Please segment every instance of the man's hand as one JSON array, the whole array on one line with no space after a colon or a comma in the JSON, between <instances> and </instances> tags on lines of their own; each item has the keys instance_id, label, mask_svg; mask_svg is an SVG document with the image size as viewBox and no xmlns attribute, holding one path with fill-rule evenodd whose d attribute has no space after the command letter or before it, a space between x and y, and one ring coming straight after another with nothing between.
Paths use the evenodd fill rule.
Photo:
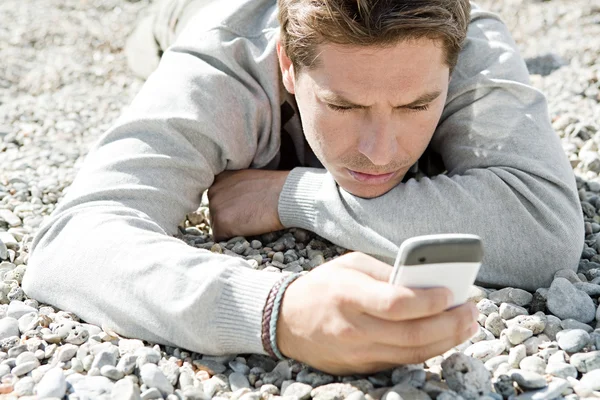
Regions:
<instances>
[{"instance_id":1,"label":"man's hand","mask_svg":"<svg viewBox=\"0 0 600 400\"><path fill-rule=\"evenodd\" d=\"M278 212L278 205L280 194L290 171L273 171L250 169L235 171L226 171L217 176L213 184L208 190L209 206L213 236L217 242L231 237L256 235L280 230L284 228L281 223Z\"/></svg>"},{"instance_id":2,"label":"man's hand","mask_svg":"<svg viewBox=\"0 0 600 400\"><path fill-rule=\"evenodd\" d=\"M476 318L478 311L472 303L463 304L450 310L446 310L453 300L451 291L445 288L412 289L387 283L393 267L362 253L353 252L324 264L292 282L285 291L277 324L277 344L283 355L305 363L324 372L335 375L361 374L378 372L402 364L422 362L434 356L439 355L469 339L478 329Z\"/></svg>"}]
</instances>

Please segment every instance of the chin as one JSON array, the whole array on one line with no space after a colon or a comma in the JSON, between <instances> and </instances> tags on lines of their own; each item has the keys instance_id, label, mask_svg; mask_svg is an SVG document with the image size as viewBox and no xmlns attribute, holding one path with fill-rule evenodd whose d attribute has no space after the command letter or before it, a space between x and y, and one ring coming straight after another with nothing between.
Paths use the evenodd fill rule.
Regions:
<instances>
[{"instance_id":1,"label":"chin","mask_svg":"<svg viewBox=\"0 0 600 400\"><path fill-rule=\"evenodd\" d=\"M395 187L397 184L381 186L381 187L376 186L360 185L340 185L344 190L353 195L361 198L370 199L379 197L385 194Z\"/></svg>"}]
</instances>

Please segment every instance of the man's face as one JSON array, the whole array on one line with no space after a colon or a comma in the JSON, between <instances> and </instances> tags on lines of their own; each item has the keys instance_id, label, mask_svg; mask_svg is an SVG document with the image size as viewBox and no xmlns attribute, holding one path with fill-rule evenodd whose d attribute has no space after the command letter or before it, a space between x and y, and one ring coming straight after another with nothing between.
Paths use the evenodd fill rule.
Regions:
<instances>
[{"instance_id":1,"label":"man's face","mask_svg":"<svg viewBox=\"0 0 600 400\"><path fill-rule=\"evenodd\" d=\"M296 74L282 47L278 46L279 57L286 89L295 96L298 106L306 139L318 158L342 188L359 197L370 198L382 195L401 182L408 170L420 157L429 143L437 125L444 107L449 83L449 69L444 61L445 53L440 43L426 39L402 42L392 47L352 47L329 44L320 45L317 51L319 62L315 68L303 70Z\"/></svg>"}]
</instances>

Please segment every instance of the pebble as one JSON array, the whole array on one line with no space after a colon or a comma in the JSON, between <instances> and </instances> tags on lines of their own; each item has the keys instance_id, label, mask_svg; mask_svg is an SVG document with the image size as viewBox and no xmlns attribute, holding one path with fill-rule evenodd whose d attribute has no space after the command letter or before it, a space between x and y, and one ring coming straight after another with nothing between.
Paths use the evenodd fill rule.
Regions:
<instances>
[{"instance_id":1,"label":"pebble","mask_svg":"<svg viewBox=\"0 0 600 400\"><path fill-rule=\"evenodd\" d=\"M527 339L533 336L533 331L519 326L517 325L513 325L506 329L505 331L508 338L513 345L517 345L522 343Z\"/></svg>"},{"instance_id":2,"label":"pebble","mask_svg":"<svg viewBox=\"0 0 600 400\"><path fill-rule=\"evenodd\" d=\"M514 397L514 400L553 400L559 398L564 391L569 388L569 384L567 380L563 379L555 378L548 384L548 386L542 389L530 391L522 394L518 396Z\"/></svg>"},{"instance_id":3,"label":"pebble","mask_svg":"<svg viewBox=\"0 0 600 400\"><path fill-rule=\"evenodd\" d=\"M490 374L481 361L468 357L461 353L454 353L442 363L442 369L447 383L449 387L463 397L468 398L486 393L492 390L492 385L490 379Z\"/></svg>"},{"instance_id":4,"label":"pebble","mask_svg":"<svg viewBox=\"0 0 600 400\"><path fill-rule=\"evenodd\" d=\"M145 363L140 369L140 374L142 381L146 385L151 388L155 388L159 390L162 396L166 396L174 392L174 389L163 373L158 367L158 366L152 363Z\"/></svg>"},{"instance_id":5,"label":"pebble","mask_svg":"<svg viewBox=\"0 0 600 400\"><path fill-rule=\"evenodd\" d=\"M586 373L581 377L580 382L584 385L588 387L593 390L600 390L600 369L597 369Z\"/></svg>"},{"instance_id":6,"label":"pebble","mask_svg":"<svg viewBox=\"0 0 600 400\"><path fill-rule=\"evenodd\" d=\"M287 396L293 396L300 400L306 400L310 399L311 393L313 387L307 384L298 382L294 382L288 386L282 393L282 395ZM261 390L262 392L262 387Z\"/></svg>"},{"instance_id":7,"label":"pebble","mask_svg":"<svg viewBox=\"0 0 600 400\"><path fill-rule=\"evenodd\" d=\"M128 400L140 400L141 398L140 394L139 387L133 383L130 379L122 379L117 382L114 385L111 392L111 398L115 400L119 399Z\"/></svg>"},{"instance_id":8,"label":"pebble","mask_svg":"<svg viewBox=\"0 0 600 400\"><path fill-rule=\"evenodd\" d=\"M541 375L537 373L529 371L525 371L516 369L510 370L510 375L515 382L523 389L526 390L539 389L547 386L546 379Z\"/></svg>"},{"instance_id":9,"label":"pebble","mask_svg":"<svg viewBox=\"0 0 600 400\"><path fill-rule=\"evenodd\" d=\"M20 334L18 320L14 318L10 317L7 317L0 319L0 341L14 336L19 336Z\"/></svg>"},{"instance_id":10,"label":"pebble","mask_svg":"<svg viewBox=\"0 0 600 400\"><path fill-rule=\"evenodd\" d=\"M570 360L570 364L574 366L579 372L584 373L597 369L600 369L600 351L593 351L586 353L579 353L571 355Z\"/></svg>"},{"instance_id":11,"label":"pebble","mask_svg":"<svg viewBox=\"0 0 600 400\"><path fill-rule=\"evenodd\" d=\"M590 341L590 335L585 331L581 329L571 329L569 330L563 330L557 334L557 339L559 347L567 352L572 353L578 352L586 346Z\"/></svg>"},{"instance_id":12,"label":"pebble","mask_svg":"<svg viewBox=\"0 0 600 400\"><path fill-rule=\"evenodd\" d=\"M58 368L52 368L46 372L40 381L37 386L37 395L43 398L46 397L52 397L61 398L65 395L67 388L66 380L62 369Z\"/></svg>"},{"instance_id":13,"label":"pebble","mask_svg":"<svg viewBox=\"0 0 600 400\"><path fill-rule=\"evenodd\" d=\"M519 367L521 370L535 372L542 375L545 373L547 365L546 362L539 357L534 355L535 356L527 356L519 363Z\"/></svg>"},{"instance_id":14,"label":"pebble","mask_svg":"<svg viewBox=\"0 0 600 400\"><path fill-rule=\"evenodd\" d=\"M576 378L578 374L577 370L572 364L564 363L549 363L544 372L553 376L565 379L568 377Z\"/></svg>"},{"instance_id":15,"label":"pebble","mask_svg":"<svg viewBox=\"0 0 600 400\"><path fill-rule=\"evenodd\" d=\"M554 315L562 319L567 319L571 318L580 322L587 323L592 321L595 317L596 308L591 298L584 292L575 288L569 281L563 278L556 278L552 283L548 295L547 307Z\"/></svg>"},{"instance_id":16,"label":"pebble","mask_svg":"<svg viewBox=\"0 0 600 400\"><path fill-rule=\"evenodd\" d=\"M504 320L509 320L519 315L529 315L528 311L524 307L518 306L514 304L508 303L502 303L499 308L499 314Z\"/></svg>"}]
</instances>

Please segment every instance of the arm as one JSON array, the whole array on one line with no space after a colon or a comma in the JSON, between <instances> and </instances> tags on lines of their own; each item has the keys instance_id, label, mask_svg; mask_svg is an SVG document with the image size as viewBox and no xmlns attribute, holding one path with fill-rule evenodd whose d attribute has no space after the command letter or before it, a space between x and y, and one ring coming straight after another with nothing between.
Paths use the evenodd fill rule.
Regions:
<instances>
[{"instance_id":1,"label":"arm","mask_svg":"<svg viewBox=\"0 0 600 400\"><path fill-rule=\"evenodd\" d=\"M452 77L446 107L431 143L432 149L441 155L448 173L431 178L412 179L377 198L368 200L355 197L337 186L331 175L321 170L305 168L293 169L286 182L279 203L280 218L284 227L296 226L311 230L340 245L367 253L392 263L401 242L412 236L436 233L474 233L484 238L485 257L478 279L481 284L515 286L530 289L549 286L555 271L567 268L576 269L583 246L583 221L573 173L556 134L551 127L544 96L529 85L528 72L504 24L492 14L474 10L466 43Z\"/></svg>"},{"instance_id":2,"label":"arm","mask_svg":"<svg viewBox=\"0 0 600 400\"><path fill-rule=\"evenodd\" d=\"M265 154L272 150L266 144L272 130L271 101L257 83L219 49L209 58L196 45L218 46L218 31L210 31L203 38L193 31L165 53L157 70L148 80L127 111L94 145L66 196L35 238L23 288L30 297L75 313L86 322L106 325L122 335L179 347L206 354L257 353L264 354L260 336L262 312L269 290L282 275L252 270L244 260L191 247L171 236L184 216L198 207L202 192L212 184L215 175L226 169L248 168L255 161L256 153ZM245 50L239 38L228 50L239 58ZM225 72L219 69L220 65L229 65Z\"/></svg>"}]
</instances>

